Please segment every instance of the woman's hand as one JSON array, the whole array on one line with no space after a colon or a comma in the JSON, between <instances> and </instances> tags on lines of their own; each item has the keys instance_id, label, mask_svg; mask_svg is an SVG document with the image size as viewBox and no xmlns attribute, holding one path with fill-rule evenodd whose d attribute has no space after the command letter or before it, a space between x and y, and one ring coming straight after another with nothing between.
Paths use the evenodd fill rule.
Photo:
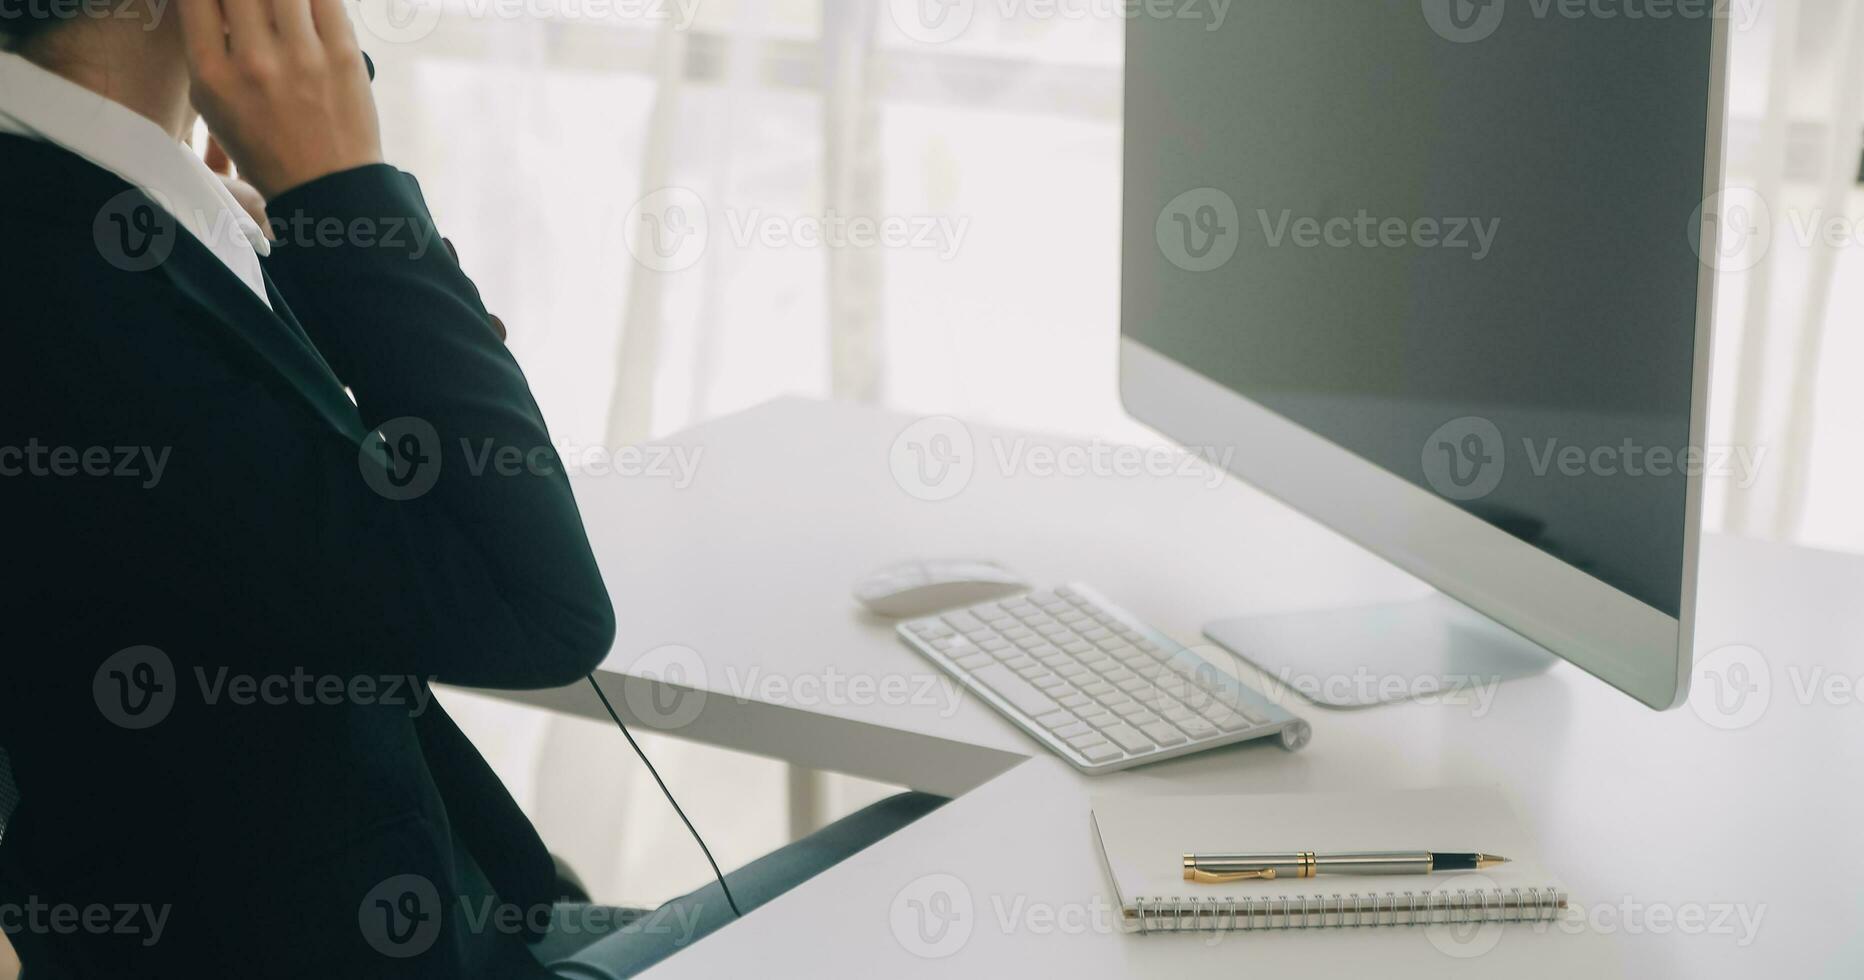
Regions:
<instances>
[{"instance_id":1,"label":"woman's hand","mask_svg":"<svg viewBox=\"0 0 1864 980\"><path fill-rule=\"evenodd\" d=\"M379 126L362 54L341 0L179 0L178 8L185 38L192 82L191 101L246 180L268 199L318 177L382 161Z\"/></svg>"},{"instance_id":2,"label":"woman's hand","mask_svg":"<svg viewBox=\"0 0 1864 980\"><path fill-rule=\"evenodd\" d=\"M264 198L251 184L234 175L232 160L221 145L210 136L204 162L221 180L238 203L259 227L267 239L274 237L266 211Z\"/></svg>"}]
</instances>

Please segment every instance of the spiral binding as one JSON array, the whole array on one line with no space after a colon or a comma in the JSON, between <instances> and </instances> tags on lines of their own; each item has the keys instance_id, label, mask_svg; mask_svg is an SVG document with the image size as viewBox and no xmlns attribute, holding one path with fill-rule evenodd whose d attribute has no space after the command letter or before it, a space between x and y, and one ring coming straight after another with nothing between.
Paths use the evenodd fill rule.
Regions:
<instances>
[{"instance_id":1,"label":"spiral binding","mask_svg":"<svg viewBox=\"0 0 1864 980\"><path fill-rule=\"evenodd\" d=\"M1557 919L1567 907L1567 893L1558 889L1516 887L1511 889L1458 889L1420 894L1413 891L1327 895L1282 895L1221 898L1139 898L1133 903L1138 932L1202 932L1546 921Z\"/></svg>"}]
</instances>

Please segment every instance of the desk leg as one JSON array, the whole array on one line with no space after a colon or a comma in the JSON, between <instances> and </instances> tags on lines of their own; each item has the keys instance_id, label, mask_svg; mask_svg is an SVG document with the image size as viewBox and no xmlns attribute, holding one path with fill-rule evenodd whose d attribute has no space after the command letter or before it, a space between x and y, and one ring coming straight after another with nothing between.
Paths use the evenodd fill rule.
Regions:
<instances>
[{"instance_id":1,"label":"desk leg","mask_svg":"<svg viewBox=\"0 0 1864 980\"><path fill-rule=\"evenodd\" d=\"M816 770L789 764L787 771L789 835L792 841L800 840L823 826L822 814L825 783L823 774Z\"/></svg>"}]
</instances>

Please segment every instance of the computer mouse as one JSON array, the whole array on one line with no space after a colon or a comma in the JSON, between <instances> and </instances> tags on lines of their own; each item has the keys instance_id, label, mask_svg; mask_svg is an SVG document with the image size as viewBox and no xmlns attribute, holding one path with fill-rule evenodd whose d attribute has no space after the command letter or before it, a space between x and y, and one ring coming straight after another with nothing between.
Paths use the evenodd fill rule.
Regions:
<instances>
[{"instance_id":1,"label":"computer mouse","mask_svg":"<svg viewBox=\"0 0 1864 980\"><path fill-rule=\"evenodd\" d=\"M876 615L893 618L912 618L1002 598L1029 590L1030 584L1020 576L995 563L977 560L924 560L899 563L878 570L862 578L853 588L854 597Z\"/></svg>"}]
</instances>

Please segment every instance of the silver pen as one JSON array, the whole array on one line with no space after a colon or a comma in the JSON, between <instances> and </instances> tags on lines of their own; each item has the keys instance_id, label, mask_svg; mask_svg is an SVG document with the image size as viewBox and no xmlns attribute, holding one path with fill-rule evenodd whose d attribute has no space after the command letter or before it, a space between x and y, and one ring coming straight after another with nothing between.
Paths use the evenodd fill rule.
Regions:
<instances>
[{"instance_id":1,"label":"silver pen","mask_svg":"<svg viewBox=\"0 0 1864 980\"><path fill-rule=\"evenodd\" d=\"M1476 852L1389 851L1322 854L1307 851L1291 852L1183 854L1183 878L1188 881L1210 884L1247 880L1272 880L1281 877L1311 878L1321 874L1378 875L1404 875L1427 874L1439 871L1466 871L1483 869L1507 862L1508 858Z\"/></svg>"}]
</instances>

